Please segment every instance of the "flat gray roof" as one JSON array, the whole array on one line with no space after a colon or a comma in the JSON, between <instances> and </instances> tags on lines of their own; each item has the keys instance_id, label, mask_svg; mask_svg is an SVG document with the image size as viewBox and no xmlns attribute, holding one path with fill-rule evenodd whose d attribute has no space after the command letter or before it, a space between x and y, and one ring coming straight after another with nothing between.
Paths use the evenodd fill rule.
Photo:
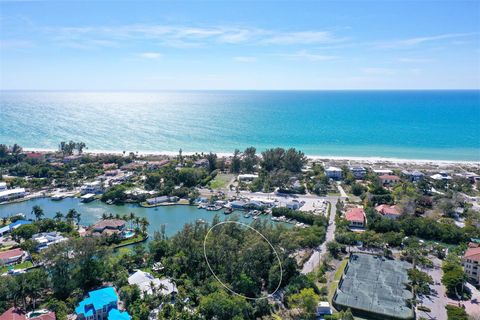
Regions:
<instances>
[{"instance_id":1,"label":"flat gray roof","mask_svg":"<svg viewBox=\"0 0 480 320\"><path fill-rule=\"evenodd\" d=\"M409 281L407 271L412 266L408 263L403 261L390 260L380 256L361 253L352 253L336 292L334 299L335 304L342 307L356 309L363 311L400 319L413 319L414 315L414 311L407 306L407 300L413 298L412 292L406 289L406 285Z\"/></svg>"}]
</instances>

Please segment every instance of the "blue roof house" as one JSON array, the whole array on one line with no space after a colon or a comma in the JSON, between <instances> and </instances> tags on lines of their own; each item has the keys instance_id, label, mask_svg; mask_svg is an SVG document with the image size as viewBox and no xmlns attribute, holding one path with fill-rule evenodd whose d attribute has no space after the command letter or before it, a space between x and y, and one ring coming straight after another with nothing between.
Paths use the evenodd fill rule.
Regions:
<instances>
[{"instance_id":1,"label":"blue roof house","mask_svg":"<svg viewBox=\"0 0 480 320\"><path fill-rule=\"evenodd\" d=\"M78 320L130 320L130 315L126 312L121 312L117 310L118 297L113 287L104 288L89 292L88 297L79 303L78 307L75 308L75 312Z\"/></svg>"},{"instance_id":2,"label":"blue roof house","mask_svg":"<svg viewBox=\"0 0 480 320\"><path fill-rule=\"evenodd\" d=\"M17 221L10 224L1 228L0 229L0 236L13 231L15 229L23 225L30 224L33 222L26 220L17 220Z\"/></svg>"}]
</instances>

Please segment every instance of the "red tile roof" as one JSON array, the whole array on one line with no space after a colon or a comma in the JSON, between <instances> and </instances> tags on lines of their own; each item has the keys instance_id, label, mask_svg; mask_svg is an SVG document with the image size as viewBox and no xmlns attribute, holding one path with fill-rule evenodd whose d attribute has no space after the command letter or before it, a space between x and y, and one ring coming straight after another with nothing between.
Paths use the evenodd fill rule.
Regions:
<instances>
[{"instance_id":1,"label":"red tile roof","mask_svg":"<svg viewBox=\"0 0 480 320\"><path fill-rule=\"evenodd\" d=\"M363 208L354 208L346 212L345 216L346 220L350 221L363 222L364 222L365 218L365 214Z\"/></svg>"},{"instance_id":2,"label":"red tile roof","mask_svg":"<svg viewBox=\"0 0 480 320\"><path fill-rule=\"evenodd\" d=\"M32 318L29 319L31 320L56 320L56 316L54 312L50 312L45 314L44 314L40 316Z\"/></svg>"},{"instance_id":3,"label":"red tile roof","mask_svg":"<svg viewBox=\"0 0 480 320\"><path fill-rule=\"evenodd\" d=\"M12 249L7 251L1 252L0 253L0 260L5 260L20 256L21 256L25 253L24 252L22 249L16 248L18 249Z\"/></svg>"},{"instance_id":4,"label":"red tile roof","mask_svg":"<svg viewBox=\"0 0 480 320\"><path fill-rule=\"evenodd\" d=\"M25 320L27 319L24 312L20 309L16 309L13 307L6 311L1 315L0 316L0 320Z\"/></svg>"},{"instance_id":5,"label":"red tile roof","mask_svg":"<svg viewBox=\"0 0 480 320\"><path fill-rule=\"evenodd\" d=\"M480 262L480 247L476 247L478 248L468 248L464 255L464 259L469 259L471 260Z\"/></svg>"},{"instance_id":6,"label":"red tile roof","mask_svg":"<svg viewBox=\"0 0 480 320\"><path fill-rule=\"evenodd\" d=\"M383 215L399 215L401 214L400 209L398 206L394 205L388 206L390 205L383 204L375 207L376 211Z\"/></svg>"}]
</instances>

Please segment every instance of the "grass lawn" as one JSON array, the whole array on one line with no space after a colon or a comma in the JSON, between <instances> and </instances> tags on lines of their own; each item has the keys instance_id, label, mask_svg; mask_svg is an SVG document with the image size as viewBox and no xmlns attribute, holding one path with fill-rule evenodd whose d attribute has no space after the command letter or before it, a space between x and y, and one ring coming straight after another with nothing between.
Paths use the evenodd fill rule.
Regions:
<instances>
[{"instance_id":1,"label":"grass lawn","mask_svg":"<svg viewBox=\"0 0 480 320\"><path fill-rule=\"evenodd\" d=\"M137 235L133 237L128 239L123 240L118 244L114 245L114 247L121 246L122 246L135 243L140 241L143 240L144 237L141 235Z\"/></svg>"},{"instance_id":2,"label":"grass lawn","mask_svg":"<svg viewBox=\"0 0 480 320\"><path fill-rule=\"evenodd\" d=\"M32 262L30 261L25 261L25 262L18 264L14 265L13 268L15 270L23 269L28 268L33 266ZM9 269L8 265L0 268L0 274L2 274L8 271Z\"/></svg>"},{"instance_id":3,"label":"grass lawn","mask_svg":"<svg viewBox=\"0 0 480 320\"><path fill-rule=\"evenodd\" d=\"M210 182L210 186L212 189L216 189L223 188L227 187L227 184L231 181L234 176L235 175L229 174L217 174L215 178Z\"/></svg>"},{"instance_id":4,"label":"grass lawn","mask_svg":"<svg viewBox=\"0 0 480 320\"><path fill-rule=\"evenodd\" d=\"M331 303L339 282L341 278L345 268L348 262L348 259L344 259L340 264L334 275L334 280L329 284L328 289L328 301Z\"/></svg>"}]
</instances>

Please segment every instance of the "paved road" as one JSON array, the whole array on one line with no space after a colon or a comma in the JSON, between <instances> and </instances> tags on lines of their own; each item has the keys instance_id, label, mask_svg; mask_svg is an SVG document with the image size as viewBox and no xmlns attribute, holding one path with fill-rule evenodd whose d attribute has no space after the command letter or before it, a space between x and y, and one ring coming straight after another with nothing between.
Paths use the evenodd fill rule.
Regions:
<instances>
[{"instance_id":1,"label":"paved road","mask_svg":"<svg viewBox=\"0 0 480 320\"><path fill-rule=\"evenodd\" d=\"M336 208L336 204L339 198L335 197L328 197L331 204L330 209L330 215L329 224L326 235L326 239L319 247L315 249L313 253L307 262L303 266L301 273L306 274L316 270L319 265L320 265L322 256L326 253L326 243L334 240L336 226L335 222Z\"/></svg>"}]
</instances>

